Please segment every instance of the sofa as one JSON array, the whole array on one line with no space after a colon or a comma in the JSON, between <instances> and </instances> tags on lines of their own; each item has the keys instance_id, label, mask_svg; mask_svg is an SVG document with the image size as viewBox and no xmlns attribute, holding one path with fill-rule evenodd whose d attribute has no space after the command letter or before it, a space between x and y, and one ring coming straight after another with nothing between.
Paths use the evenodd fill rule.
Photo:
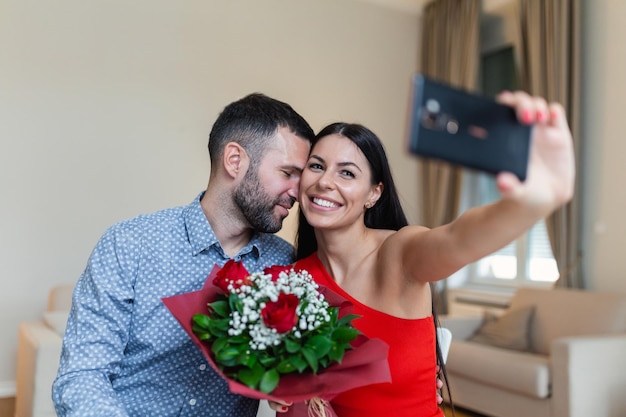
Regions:
<instances>
[{"instance_id":1,"label":"sofa","mask_svg":"<svg viewBox=\"0 0 626 417\"><path fill-rule=\"evenodd\" d=\"M52 417L56 416L51 398L51 386L56 374L60 356L63 335L68 313L71 305L72 285L61 285L50 289L47 306L40 320L21 322L18 329L18 340L16 390L15 417Z\"/></svg>"},{"instance_id":2,"label":"sofa","mask_svg":"<svg viewBox=\"0 0 626 417\"><path fill-rule=\"evenodd\" d=\"M618 294L570 289L545 289L523 288L515 292L508 307L499 315L487 314L468 316L441 316L441 325L450 329L453 337L446 366L449 380L452 403L456 406L489 416L500 417L626 417L626 294Z\"/></svg>"}]
</instances>

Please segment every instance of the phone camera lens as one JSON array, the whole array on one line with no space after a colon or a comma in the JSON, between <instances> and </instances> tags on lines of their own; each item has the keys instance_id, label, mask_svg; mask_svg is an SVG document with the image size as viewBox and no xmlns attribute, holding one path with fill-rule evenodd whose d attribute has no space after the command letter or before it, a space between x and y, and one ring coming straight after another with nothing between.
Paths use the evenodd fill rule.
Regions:
<instances>
[{"instance_id":1,"label":"phone camera lens","mask_svg":"<svg viewBox=\"0 0 626 417\"><path fill-rule=\"evenodd\" d=\"M451 134L455 134L458 132L459 128L457 121L451 120L447 122L446 127L447 132Z\"/></svg>"}]
</instances>

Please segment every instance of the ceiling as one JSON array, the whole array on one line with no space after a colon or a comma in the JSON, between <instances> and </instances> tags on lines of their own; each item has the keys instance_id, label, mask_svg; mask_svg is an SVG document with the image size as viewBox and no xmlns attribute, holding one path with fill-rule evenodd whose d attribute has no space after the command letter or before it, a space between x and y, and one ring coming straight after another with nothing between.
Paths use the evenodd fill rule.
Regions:
<instances>
[{"instance_id":1,"label":"ceiling","mask_svg":"<svg viewBox=\"0 0 626 417\"><path fill-rule=\"evenodd\" d=\"M403 11L418 15L421 13L423 6L433 0L360 0L365 2L374 3L383 6Z\"/></svg>"},{"instance_id":2,"label":"ceiling","mask_svg":"<svg viewBox=\"0 0 626 417\"><path fill-rule=\"evenodd\" d=\"M360 0L399 10L417 15L421 14L422 9L425 5L434 0ZM505 3L509 3L514 0L482 0L482 5L483 11L488 12L491 10L496 9Z\"/></svg>"}]
</instances>

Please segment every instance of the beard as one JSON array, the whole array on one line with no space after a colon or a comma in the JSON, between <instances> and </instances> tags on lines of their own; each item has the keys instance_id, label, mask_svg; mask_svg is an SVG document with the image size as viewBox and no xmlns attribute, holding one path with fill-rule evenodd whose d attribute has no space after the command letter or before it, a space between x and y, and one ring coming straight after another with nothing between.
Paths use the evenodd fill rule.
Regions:
<instances>
[{"instance_id":1,"label":"beard","mask_svg":"<svg viewBox=\"0 0 626 417\"><path fill-rule=\"evenodd\" d=\"M274 211L274 207L279 204L283 204L288 202L291 207L295 203L295 199L291 198L285 199L278 198L274 199L266 193L258 177L256 170L249 169L241 184L237 188L234 193L234 201L242 214L247 221L255 231L266 233L277 233L282 227L282 223L285 217L277 217Z\"/></svg>"}]
</instances>

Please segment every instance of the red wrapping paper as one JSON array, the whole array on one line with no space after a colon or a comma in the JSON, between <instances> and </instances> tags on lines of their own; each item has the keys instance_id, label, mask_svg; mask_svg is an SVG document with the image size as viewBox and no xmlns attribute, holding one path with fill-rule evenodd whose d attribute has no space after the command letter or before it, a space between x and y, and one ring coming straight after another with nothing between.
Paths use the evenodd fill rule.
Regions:
<instances>
[{"instance_id":1,"label":"red wrapping paper","mask_svg":"<svg viewBox=\"0 0 626 417\"><path fill-rule=\"evenodd\" d=\"M387 360L388 345L380 339L370 339L360 334L352 343L353 349L346 351L342 361L318 372L318 374L306 373L300 374L296 373L281 375L278 385L271 394L262 393L228 377L221 372L213 360L209 344L200 340L192 330L192 318L194 314L208 314L207 304L215 300L220 291L213 283L213 278L220 268L216 265L211 272L201 290L172 296L161 300L185 330L194 343L198 346L209 363L218 374L227 381L231 392L252 398L259 399L291 401L297 403L316 397L328 400L342 392L369 384L390 382L391 378ZM331 306L340 306L339 316L351 313L353 306L349 301L327 288L320 285L319 290L325 297ZM327 416L335 416L331 409L327 409ZM295 406L293 412L299 407Z\"/></svg>"}]
</instances>

